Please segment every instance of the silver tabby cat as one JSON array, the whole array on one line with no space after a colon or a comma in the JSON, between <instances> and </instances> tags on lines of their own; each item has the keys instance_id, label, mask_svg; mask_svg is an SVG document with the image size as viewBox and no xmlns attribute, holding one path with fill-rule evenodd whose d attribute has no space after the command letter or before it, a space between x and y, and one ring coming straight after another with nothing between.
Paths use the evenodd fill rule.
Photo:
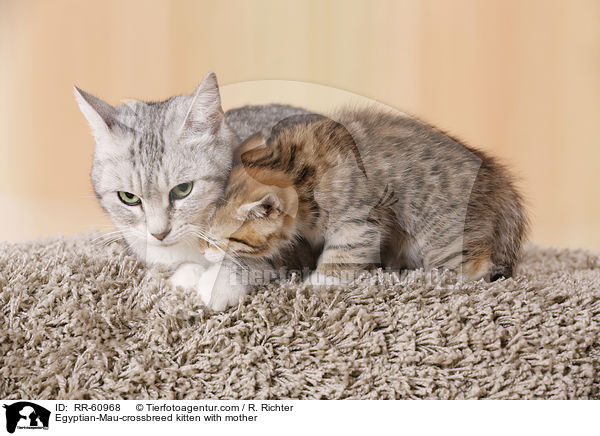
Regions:
<instances>
[{"instance_id":1,"label":"silver tabby cat","mask_svg":"<svg viewBox=\"0 0 600 436\"><path fill-rule=\"evenodd\" d=\"M91 176L96 196L117 229L113 236L122 237L134 253L145 262L162 264L170 267L176 273L171 277L172 284L198 289L208 306L221 311L238 300L247 290L244 285L231 286L226 282L227 272L222 270L223 284L214 288L214 277L210 278L211 282L202 282L202 276L208 265L197 242L202 236L208 220L214 211L217 200L221 197L232 166L232 157L236 146L253 133L260 132L268 136L272 126L285 117L305 112L300 109L281 105L248 106L223 113L216 76L210 72L192 95L176 96L160 102L132 102L115 107L75 87L75 96L81 110L90 124L96 143Z\"/></svg>"}]
</instances>

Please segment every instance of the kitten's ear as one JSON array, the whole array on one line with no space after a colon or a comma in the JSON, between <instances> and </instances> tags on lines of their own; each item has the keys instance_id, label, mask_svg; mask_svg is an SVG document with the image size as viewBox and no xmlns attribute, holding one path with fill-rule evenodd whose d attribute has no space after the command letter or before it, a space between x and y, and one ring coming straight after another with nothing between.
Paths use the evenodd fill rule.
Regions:
<instances>
[{"instance_id":1,"label":"kitten's ear","mask_svg":"<svg viewBox=\"0 0 600 436\"><path fill-rule=\"evenodd\" d=\"M80 109L86 118L96 139L104 138L111 135L111 128L117 124L117 112L115 108L102 100L74 86L74 94Z\"/></svg>"},{"instance_id":2,"label":"kitten's ear","mask_svg":"<svg viewBox=\"0 0 600 436\"><path fill-rule=\"evenodd\" d=\"M240 214L249 218L266 218L278 215L282 212L280 198L275 194L271 192L265 195L258 201L246 204L240 207Z\"/></svg>"},{"instance_id":3,"label":"kitten's ear","mask_svg":"<svg viewBox=\"0 0 600 436\"><path fill-rule=\"evenodd\" d=\"M238 146L234 153L234 164L238 164L248 160L251 156L251 154L246 155L246 159L242 159L242 155L253 150L266 147L266 141L264 137L259 133L253 135L248 138Z\"/></svg>"},{"instance_id":4,"label":"kitten's ear","mask_svg":"<svg viewBox=\"0 0 600 436\"><path fill-rule=\"evenodd\" d=\"M189 129L193 129L199 124L203 124L210 123L214 129L218 128L224 116L216 74L211 71L202 81L194 93L184 121L184 128Z\"/></svg>"}]
</instances>

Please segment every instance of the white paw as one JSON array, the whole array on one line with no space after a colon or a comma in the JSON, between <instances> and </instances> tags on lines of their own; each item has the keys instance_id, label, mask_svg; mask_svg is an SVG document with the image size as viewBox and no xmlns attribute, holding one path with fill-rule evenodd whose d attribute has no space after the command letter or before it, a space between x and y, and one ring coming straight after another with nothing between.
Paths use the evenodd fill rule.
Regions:
<instances>
[{"instance_id":1,"label":"white paw","mask_svg":"<svg viewBox=\"0 0 600 436\"><path fill-rule=\"evenodd\" d=\"M228 308L228 307L237 305L242 297L244 295L249 291L248 287L244 285L231 285L223 286L219 284L214 288L211 300L208 306L215 311L222 311Z\"/></svg>"},{"instance_id":2,"label":"white paw","mask_svg":"<svg viewBox=\"0 0 600 436\"><path fill-rule=\"evenodd\" d=\"M197 264L188 263L180 266L168 280L171 285L176 288L181 287L185 289L193 289L198 292L204 304L209 308L215 311L222 311L233 305L237 305L241 297L249 291L250 287L234 280L233 275L230 269L220 263L214 264L207 268Z\"/></svg>"},{"instance_id":3,"label":"white paw","mask_svg":"<svg viewBox=\"0 0 600 436\"><path fill-rule=\"evenodd\" d=\"M207 268L197 264L188 263L180 266L168 280L174 288L180 287L186 289L192 289L197 291L205 305L208 305L210 300L216 274L214 272L213 267Z\"/></svg>"},{"instance_id":4,"label":"white paw","mask_svg":"<svg viewBox=\"0 0 600 436\"><path fill-rule=\"evenodd\" d=\"M237 305L242 296L248 292L249 287L236 281L231 269L217 262L204 271L197 284L197 290L208 308L214 311L222 311L231 306Z\"/></svg>"},{"instance_id":5,"label":"white paw","mask_svg":"<svg viewBox=\"0 0 600 436\"><path fill-rule=\"evenodd\" d=\"M197 283L197 290L205 305L212 309L211 303L211 299L221 267L221 264L214 264L204 271Z\"/></svg>"},{"instance_id":6,"label":"white paw","mask_svg":"<svg viewBox=\"0 0 600 436\"><path fill-rule=\"evenodd\" d=\"M250 288L249 286L241 283L240 278L230 267L218 264L220 268L216 277L210 302L208 305L213 311L222 311L228 308L228 307L237 305L242 296L246 294Z\"/></svg>"},{"instance_id":7,"label":"white paw","mask_svg":"<svg viewBox=\"0 0 600 436\"><path fill-rule=\"evenodd\" d=\"M331 276L321 273L314 271L304 283L310 284L316 287L334 286L338 286L341 284L341 280L339 278Z\"/></svg>"},{"instance_id":8,"label":"white paw","mask_svg":"<svg viewBox=\"0 0 600 436\"><path fill-rule=\"evenodd\" d=\"M174 288L181 287L187 289L195 289L199 279L205 270L205 268L200 265L191 263L187 263L178 267L175 272L168 280Z\"/></svg>"}]
</instances>

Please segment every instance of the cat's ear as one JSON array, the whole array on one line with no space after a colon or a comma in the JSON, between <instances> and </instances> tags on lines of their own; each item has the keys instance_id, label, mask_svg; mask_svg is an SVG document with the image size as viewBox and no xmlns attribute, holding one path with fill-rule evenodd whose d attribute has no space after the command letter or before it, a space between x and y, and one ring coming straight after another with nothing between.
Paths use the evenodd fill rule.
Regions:
<instances>
[{"instance_id":1,"label":"cat's ear","mask_svg":"<svg viewBox=\"0 0 600 436\"><path fill-rule=\"evenodd\" d=\"M282 212L280 199L275 193L269 192L263 196L260 200L240 206L240 215L250 218L266 218L279 215Z\"/></svg>"},{"instance_id":2,"label":"cat's ear","mask_svg":"<svg viewBox=\"0 0 600 436\"><path fill-rule=\"evenodd\" d=\"M224 112L221 105L221 99L216 74L211 71L202 81L192 96L191 102L184 119L184 129L193 129L199 125L205 126L208 122L216 131L224 117Z\"/></svg>"},{"instance_id":3,"label":"cat's ear","mask_svg":"<svg viewBox=\"0 0 600 436\"><path fill-rule=\"evenodd\" d=\"M240 163L247 162L252 159L252 158L255 153L247 153L253 150L264 148L266 148L266 141L262 134L258 133L253 135L248 138L238 146L234 152L234 164L238 164ZM246 157L242 158L243 154Z\"/></svg>"},{"instance_id":4,"label":"cat's ear","mask_svg":"<svg viewBox=\"0 0 600 436\"><path fill-rule=\"evenodd\" d=\"M110 136L112 128L118 123L117 116L117 110L112 106L100 99L74 86L74 92L76 100L83 114L86 118L96 139L100 140Z\"/></svg>"}]
</instances>

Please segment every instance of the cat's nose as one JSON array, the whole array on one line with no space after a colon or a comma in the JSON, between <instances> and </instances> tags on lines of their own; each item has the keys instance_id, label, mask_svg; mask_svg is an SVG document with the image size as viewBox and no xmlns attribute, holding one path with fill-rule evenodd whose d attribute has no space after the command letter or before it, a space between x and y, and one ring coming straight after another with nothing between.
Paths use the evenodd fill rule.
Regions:
<instances>
[{"instance_id":1,"label":"cat's nose","mask_svg":"<svg viewBox=\"0 0 600 436\"><path fill-rule=\"evenodd\" d=\"M160 233L152 233L152 237L153 236L157 239L161 241L170 233L170 229Z\"/></svg>"}]
</instances>

